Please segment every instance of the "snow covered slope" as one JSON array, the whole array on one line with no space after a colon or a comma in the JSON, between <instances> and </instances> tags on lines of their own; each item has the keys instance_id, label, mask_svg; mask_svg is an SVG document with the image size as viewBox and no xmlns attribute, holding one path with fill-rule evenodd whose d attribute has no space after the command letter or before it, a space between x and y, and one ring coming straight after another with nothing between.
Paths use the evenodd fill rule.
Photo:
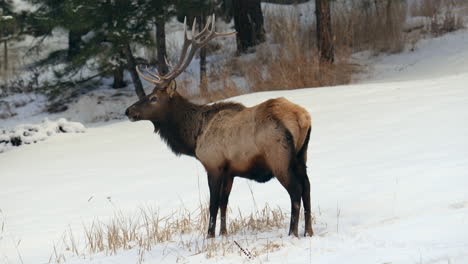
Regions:
<instances>
[{"instance_id":1,"label":"snow covered slope","mask_svg":"<svg viewBox=\"0 0 468 264\"><path fill-rule=\"evenodd\" d=\"M312 187L313 211L317 222L314 226L316 234L313 238L290 238L286 236L287 228L259 235L257 245L273 240L284 243L277 251L257 257L253 262L295 263L468 263L468 72L439 70L434 63L430 71L414 71L412 80L286 91L257 93L232 99L251 106L269 98L283 96L307 108L312 116L313 127L309 149L308 171ZM192 210L209 195L204 169L194 159L174 156L152 131L152 125L147 122L132 123L125 121L88 129L84 134L60 134L40 144L24 146L0 155L0 263L47 263L52 252L54 242L60 241L64 231L73 230L78 237L83 225L94 219L104 220L118 210L132 212L143 206L152 206L160 209L162 213L169 213L183 206ZM289 196L275 179L263 185L236 178L229 204L247 214L255 208L250 189L259 208L266 203L289 211ZM179 259L185 262L239 263L246 259L236 254L208 258L179 249L175 243L166 243L145 255L145 263L172 263ZM110 257L98 255L90 259L73 259L68 263L137 263L137 251L129 251ZM462 52L464 58L452 56L466 68L468 56ZM300 233L304 225L300 221Z\"/></svg>"},{"instance_id":2,"label":"snow covered slope","mask_svg":"<svg viewBox=\"0 0 468 264\"><path fill-rule=\"evenodd\" d=\"M425 79L463 73L468 72L468 65L467 61L468 55L468 37L467 30L465 29L435 38L423 39L416 43L413 51L409 50L405 52L388 56L386 55L371 58L369 62L372 68L368 82L383 81L395 81L406 80Z\"/></svg>"},{"instance_id":3,"label":"snow covered slope","mask_svg":"<svg viewBox=\"0 0 468 264\"><path fill-rule=\"evenodd\" d=\"M342 263L346 260L355 263L415 263L421 259L423 263L466 263L468 259L468 155L468 88L468 73L423 81L359 85L280 92L266 92L234 98L250 106L269 98L283 96L306 107L313 115L313 128L308 167L312 185L313 209L319 223L324 223L316 227L317 236L309 240L284 238L290 245L269 256L272 262L289 262L290 256L295 263ZM90 129L84 134L67 134L56 136L43 143L19 148L0 156L1 177L0 194L0 206L5 222L5 230L0 241L1 259L8 263L18 262L18 251L25 263L45 263L50 256L52 245L68 227L81 231L81 224L94 218L112 215L116 208L130 211L148 203L168 212L183 205L191 209L198 205L199 192L207 197L207 183L202 167L190 158L174 156L152 131L150 123L119 122L114 124ZM248 184L252 187L256 202L278 205L288 211L289 205L287 194L275 180L265 184L258 184L236 179L230 201L231 207L240 207L247 212L253 208ZM109 262L127 263L124 257L120 262L114 257ZM277 235L286 234L285 230L278 230Z\"/></svg>"}]
</instances>

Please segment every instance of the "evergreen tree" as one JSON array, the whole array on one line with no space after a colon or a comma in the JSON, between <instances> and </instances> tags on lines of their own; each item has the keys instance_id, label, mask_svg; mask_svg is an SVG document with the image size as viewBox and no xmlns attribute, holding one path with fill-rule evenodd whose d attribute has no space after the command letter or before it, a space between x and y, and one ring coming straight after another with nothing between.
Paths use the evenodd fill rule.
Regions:
<instances>
[{"instance_id":1,"label":"evergreen tree","mask_svg":"<svg viewBox=\"0 0 468 264\"><path fill-rule=\"evenodd\" d=\"M117 1L105 0L98 3L94 12L96 17L92 33L89 40L84 45L87 52L97 58L100 71L105 72L114 72L120 68L125 67L130 72L137 95L141 98L145 95L140 79L136 71L136 60L132 50L132 45L139 44L144 46L152 44L150 33L150 25L148 21L151 17L145 8L148 1L140 0L121 0Z\"/></svg>"},{"instance_id":2,"label":"evergreen tree","mask_svg":"<svg viewBox=\"0 0 468 264\"><path fill-rule=\"evenodd\" d=\"M30 21L38 21L35 31L37 36L49 36L54 28L60 27L69 30L69 44L67 49L56 52L50 56L44 63L58 62L66 62L68 66L63 74L65 75L72 71L86 66L99 72L101 76L111 74L114 78L114 87L123 87L123 70L127 69L130 73L138 96L144 96L142 85L135 68L136 60L133 54L132 47L137 44L144 45L152 45L150 34L150 24L148 20L154 17L147 11L149 0L63 0L30 0L34 3L38 3L40 7Z\"/></svg>"}]
</instances>

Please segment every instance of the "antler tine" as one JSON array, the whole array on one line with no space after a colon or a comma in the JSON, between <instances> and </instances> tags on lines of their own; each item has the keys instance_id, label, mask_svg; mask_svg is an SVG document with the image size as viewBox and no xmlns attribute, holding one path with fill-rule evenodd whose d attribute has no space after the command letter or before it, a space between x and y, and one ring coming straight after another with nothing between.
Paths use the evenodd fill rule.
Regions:
<instances>
[{"instance_id":1,"label":"antler tine","mask_svg":"<svg viewBox=\"0 0 468 264\"><path fill-rule=\"evenodd\" d=\"M196 18L195 16L194 21L192 25L192 33L191 31L192 35L192 39L193 41L196 31L196 26L197 20L196 22Z\"/></svg>"},{"instance_id":2,"label":"antler tine","mask_svg":"<svg viewBox=\"0 0 468 264\"><path fill-rule=\"evenodd\" d=\"M170 66L168 67L172 69L170 70L174 69L174 67L171 62L169 62L166 56L164 57L166 65Z\"/></svg>"},{"instance_id":3,"label":"antler tine","mask_svg":"<svg viewBox=\"0 0 468 264\"><path fill-rule=\"evenodd\" d=\"M212 17L208 17L207 23L206 24L202 31L193 38L195 40L197 40L201 38L209 31L209 27L211 23L210 18Z\"/></svg>"},{"instance_id":4,"label":"antler tine","mask_svg":"<svg viewBox=\"0 0 468 264\"><path fill-rule=\"evenodd\" d=\"M215 30L215 20L216 22L215 14L213 14L212 17L212 24L211 31L214 32ZM207 24L209 24L208 22Z\"/></svg>"},{"instance_id":5,"label":"antler tine","mask_svg":"<svg viewBox=\"0 0 468 264\"><path fill-rule=\"evenodd\" d=\"M145 67L145 72L151 76L157 79L157 81L161 81L161 76L154 74L150 72L147 65Z\"/></svg>"},{"instance_id":6,"label":"antler tine","mask_svg":"<svg viewBox=\"0 0 468 264\"><path fill-rule=\"evenodd\" d=\"M223 34L215 32L215 15L209 17L207 23L202 31L196 35L194 34L196 26L196 18L192 27L192 39L188 39L186 19L184 21L184 42L182 50L182 53L178 62L171 72L164 76L161 76L161 82L171 80L175 78L185 70L188 66L192 60L195 54L199 49L204 47L208 42L214 38L233 35L238 32L223 33ZM190 51L187 50L190 48Z\"/></svg>"},{"instance_id":7,"label":"antler tine","mask_svg":"<svg viewBox=\"0 0 468 264\"><path fill-rule=\"evenodd\" d=\"M213 14L214 15L210 18L213 19L207 23L207 25L211 25L211 28L209 29L209 33L207 37L201 41L197 43L201 44L199 45L202 47L211 40L217 37L223 37L232 35L237 33L238 32L221 33L217 33L215 30L215 15Z\"/></svg>"},{"instance_id":8,"label":"antler tine","mask_svg":"<svg viewBox=\"0 0 468 264\"><path fill-rule=\"evenodd\" d=\"M135 67L137 72L142 78L151 83L156 84L160 84L161 82L162 81L158 81L150 78L141 72L138 66L138 65Z\"/></svg>"},{"instance_id":9,"label":"antler tine","mask_svg":"<svg viewBox=\"0 0 468 264\"><path fill-rule=\"evenodd\" d=\"M184 42L182 48L181 54L178 62L175 67L172 68L176 71L183 63L185 59L187 51L192 42L193 41L188 38L187 27L187 22L186 24L187 19L185 16L184 21ZM173 72L171 72L161 78L165 79L170 79L172 75L173 77Z\"/></svg>"},{"instance_id":10,"label":"antler tine","mask_svg":"<svg viewBox=\"0 0 468 264\"><path fill-rule=\"evenodd\" d=\"M187 25L186 20L187 22L187 17L184 17L184 40L188 40L187 31Z\"/></svg>"}]
</instances>

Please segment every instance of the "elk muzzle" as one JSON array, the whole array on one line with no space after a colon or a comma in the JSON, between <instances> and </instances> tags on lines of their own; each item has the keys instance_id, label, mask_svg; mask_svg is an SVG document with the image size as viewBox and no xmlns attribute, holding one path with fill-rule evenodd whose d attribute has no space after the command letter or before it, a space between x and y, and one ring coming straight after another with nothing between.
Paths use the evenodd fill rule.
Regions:
<instances>
[{"instance_id":1,"label":"elk muzzle","mask_svg":"<svg viewBox=\"0 0 468 264\"><path fill-rule=\"evenodd\" d=\"M126 109L125 114L129 119L129 120L133 122L141 120L141 114L136 111L134 106L131 106Z\"/></svg>"}]
</instances>

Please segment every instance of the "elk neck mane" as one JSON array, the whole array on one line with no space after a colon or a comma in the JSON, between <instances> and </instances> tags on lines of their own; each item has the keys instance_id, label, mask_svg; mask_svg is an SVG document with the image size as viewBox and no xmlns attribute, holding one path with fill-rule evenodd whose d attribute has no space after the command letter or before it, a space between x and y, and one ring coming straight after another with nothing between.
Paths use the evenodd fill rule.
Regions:
<instances>
[{"instance_id":1,"label":"elk neck mane","mask_svg":"<svg viewBox=\"0 0 468 264\"><path fill-rule=\"evenodd\" d=\"M153 123L155 130L175 154L179 155L183 154L195 157L195 150L198 138L203 132L210 120L218 113L224 110L240 111L246 108L244 105L238 103L228 102L223 102L204 105L200 105L189 102L188 100L177 94L171 98L168 114L165 120L151 121Z\"/></svg>"}]
</instances>

